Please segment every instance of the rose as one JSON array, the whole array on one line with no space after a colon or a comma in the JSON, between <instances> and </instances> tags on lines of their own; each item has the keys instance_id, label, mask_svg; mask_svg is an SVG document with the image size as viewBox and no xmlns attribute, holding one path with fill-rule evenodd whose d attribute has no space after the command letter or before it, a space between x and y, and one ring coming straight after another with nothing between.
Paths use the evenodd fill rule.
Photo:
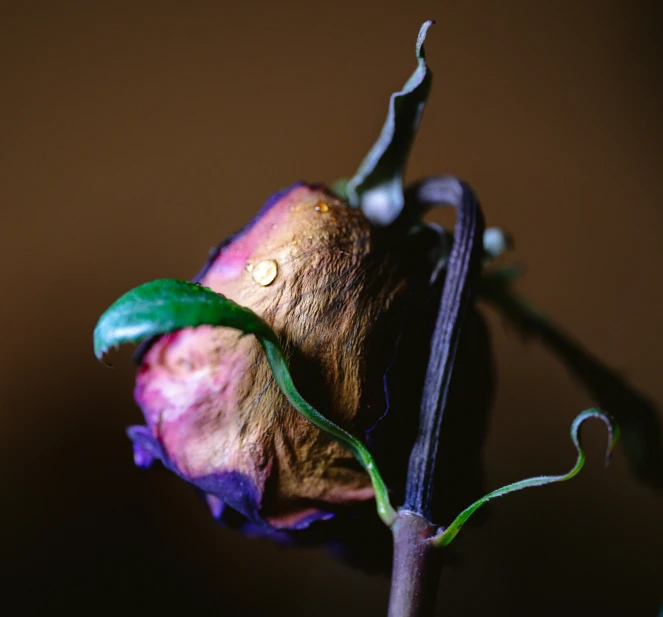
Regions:
<instances>
[{"instance_id":1,"label":"rose","mask_svg":"<svg viewBox=\"0 0 663 617\"><path fill-rule=\"evenodd\" d=\"M394 240L372 227L360 210L350 208L323 187L299 184L272 197L250 224L215 250L196 281L261 315L274 329L290 357L295 381L304 395L325 415L358 437L370 430L387 438L397 425L401 439L385 444L374 438L373 446L383 446L385 467L406 467L408 439L416 427L418 401L434 311L424 305L436 291L425 292L433 264L429 258L438 235L430 229ZM202 490L216 517L238 521L231 509L263 530L296 530L374 498L371 483L350 452L295 413L275 383L257 342L230 329L205 326L164 335L143 353L135 394L148 426L130 428L137 464L145 468L155 459ZM485 348L477 347L473 355L486 357ZM391 418L381 420L388 428L376 427L388 410ZM474 430L475 442L481 441L482 430Z\"/></svg>"},{"instance_id":2,"label":"rose","mask_svg":"<svg viewBox=\"0 0 663 617\"><path fill-rule=\"evenodd\" d=\"M472 305L476 289L524 331L537 334L578 373L592 393L625 420L627 454L645 479L659 481L662 458L654 412L650 404L574 344L509 290L512 270L489 269L481 277L483 214L469 186L452 177L428 178L403 192L402 171L431 83L422 46L430 21L423 25L416 45L418 66L402 91L393 95L382 134L352 179L333 193L321 186L296 185L272 198L249 226L216 249L196 281L205 287L166 279L135 288L110 307L95 329L95 349L99 357L113 345L163 334L144 349L135 392L148 426L130 428L137 465L148 466L156 459L201 490L217 517L231 524L252 525L265 532L300 533L315 521L354 511L375 497L380 517L394 532L397 564L409 563L410 535L425 531L427 547L448 545L471 515L486 502L516 489L572 479L582 467L584 459L578 429L587 418L598 417L608 425L612 449L614 424L606 414L593 409L578 415L572 426L572 438L578 450L576 465L565 475L535 477L494 491L473 503L481 483L481 449L490 394L490 358L485 331ZM455 205L459 212L455 237L421 221L425 208L442 203ZM483 257L489 261L505 248L503 233L485 235ZM409 584L411 570L395 567L394 590L409 589L406 603L418 594ZM404 507L396 513L387 493L401 502L407 473ZM432 520L447 520L464 508L448 527L437 530ZM227 327L256 335L257 341Z\"/></svg>"}]
</instances>

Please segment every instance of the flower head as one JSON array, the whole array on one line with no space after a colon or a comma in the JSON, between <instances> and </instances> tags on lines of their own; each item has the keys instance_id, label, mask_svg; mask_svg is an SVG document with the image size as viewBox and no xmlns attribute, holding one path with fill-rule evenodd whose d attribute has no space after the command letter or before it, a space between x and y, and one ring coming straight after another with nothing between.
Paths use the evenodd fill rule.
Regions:
<instances>
[{"instance_id":1,"label":"flower head","mask_svg":"<svg viewBox=\"0 0 663 617\"><path fill-rule=\"evenodd\" d=\"M503 233L485 235L481 208L469 185L450 176L432 177L403 189L403 171L432 81L422 45L431 22L423 23L416 44L417 68L400 92L393 93L383 131L353 177L332 192L319 185L297 184L274 195L249 225L216 248L193 283L162 278L127 292L106 311L95 328L95 351L99 357L112 346L156 336L141 348L135 394L147 424L129 428L137 466L148 467L156 460L195 486L205 498L216 519L280 537L300 536L313 541L329 539L314 522L334 518L341 542L376 553L374 539L357 543L358 526L346 527L340 514L356 514L375 498L379 517L398 534L398 523L413 514L434 531L433 521L454 521L431 542L446 547L473 513L491 499L521 488L571 479L585 462L578 430L587 417L600 417L610 429L609 453L619 431L607 415L595 409L582 413L572 425L572 438L579 452L576 464L567 475L531 477L477 499L483 490L481 453L492 390L492 366L486 331L473 305L476 290L525 330L536 332L570 364L600 401L609 389L606 406L615 404L623 418L629 455L642 476L660 483L662 458L655 413L648 401L639 397L536 313L514 297L501 270L483 271L483 266L507 247ZM426 208L442 204L456 206L458 215L454 234L422 222ZM389 497L404 505L397 513Z\"/></svg>"},{"instance_id":2,"label":"flower head","mask_svg":"<svg viewBox=\"0 0 663 617\"><path fill-rule=\"evenodd\" d=\"M406 302L413 299L413 258L402 259L402 246L386 250L360 210L351 208L322 187L298 184L274 196L247 227L216 249L196 281L254 311L272 326L289 355L294 378L302 392L324 415L352 433L362 436L384 416L390 402L384 376L394 359L396 330L402 323ZM143 353L135 394L148 426L130 428L137 465L147 467L155 458L200 489L219 518L228 507L244 516L248 521L272 529L301 529L345 506L373 500L371 481L350 452L296 413L276 385L257 341L228 328L203 326L162 336ZM417 261L414 242L407 245ZM418 242L420 254L426 243Z\"/></svg>"}]
</instances>

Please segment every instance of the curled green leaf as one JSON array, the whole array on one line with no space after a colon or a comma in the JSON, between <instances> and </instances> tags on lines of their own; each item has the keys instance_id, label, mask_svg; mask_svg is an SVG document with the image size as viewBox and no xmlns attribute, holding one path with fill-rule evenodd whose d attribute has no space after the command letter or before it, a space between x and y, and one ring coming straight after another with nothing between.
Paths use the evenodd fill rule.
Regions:
<instances>
[{"instance_id":1,"label":"curled green leaf","mask_svg":"<svg viewBox=\"0 0 663 617\"><path fill-rule=\"evenodd\" d=\"M431 87L432 75L426 64L423 44L428 30L434 22L430 19L421 26L417 40L416 51L418 66L404 86L402 90L391 95L387 117L377 140L362 162L357 172L347 185L347 194L350 205L360 207L369 220L375 225L386 226L394 222L404 207L403 176L405 166Z\"/></svg>"},{"instance_id":2,"label":"curled green leaf","mask_svg":"<svg viewBox=\"0 0 663 617\"><path fill-rule=\"evenodd\" d=\"M94 330L94 352L99 359L112 348L127 343L136 343L153 336L170 332L187 327L195 327L208 324L224 325L258 335L269 336L274 334L267 324L253 312L224 297L196 284L174 279L160 279L139 286L126 293L108 308L101 316Z\"/></svg>"},{"instance_id":3,"label":"curled green leaf","mask_svg":"<svg viewBox=\"0 0 663 617\"><path fill-rule=\"evenodd\" d=\"M598 418L606 424L608 431L608 446L606 452L606 465L609 461L611 453L619 436L619 427L608 415L599 410L591 409L583 412L574 419L571 428L571 438L578 452L576 463L568 473L560 475L534 477L513 483L491 492L475 502L458 515L454 521L431 540L436 547L445 547L454 539L470 516L484 504L494 499L516 491L531 487L566 481L577 475L584 465L585 459L585 453L581 445L580 430L583 423L590 418Z\"/></svg>"},{"instance_id":4,"label":"curled green leaf","mask_svg":"<svg viewBox=\"0 0 663 617\"><path fill-rule=\"evenodd\" d=\"M126 293L107 309L101 317L94 331L94 353L99 359L111 348L126 343L136 343L155 335L170 333L183 328L205 325L230 327L255 336L263 348L277 384L292 406L310 422L352 452L369 475L373 485L378 513L385 524L391 525L397 516L389 501L387 488L368 449L361 441L326 418L305 401L293 383L286 357L277 336L268 324L252 311L209 289L193 283L170 279L160 279L141 285Z\"/></svg>"}]
</instances>

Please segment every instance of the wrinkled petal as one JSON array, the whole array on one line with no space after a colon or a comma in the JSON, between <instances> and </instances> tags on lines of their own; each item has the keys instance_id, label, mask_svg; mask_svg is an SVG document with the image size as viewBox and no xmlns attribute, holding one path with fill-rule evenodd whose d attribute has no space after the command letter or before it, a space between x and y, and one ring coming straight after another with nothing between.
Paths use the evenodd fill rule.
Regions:
<instances>
[{"instance_id":1,"label":"wrinkled petal","mask_svg":"<svg viewBox=\"0 0 663 617\"><path fill-rule=\"evenodd\" d=\"M147 428L131 430L137 465L146 466L156 459L206 494L214 514L223 515L226 505L261 527L264 523L275 529L301 529L343 507L372 500L373 491L368 478L350 452L320 432L292 409L276 386L257 342L230 329L202 326L161 337L144 352L134 394L145 415ZM394 353L393 336L408 291L407 268L401 256L381 253L366 219L320 187L296 185L269 201L250 225L215 250L198 278L200 283L257 312L275 329L288 353L294 378L303 395L322 413L358 436L373 426L386 411L388 399L382 379Z\"/></svg>"}]
</instances>

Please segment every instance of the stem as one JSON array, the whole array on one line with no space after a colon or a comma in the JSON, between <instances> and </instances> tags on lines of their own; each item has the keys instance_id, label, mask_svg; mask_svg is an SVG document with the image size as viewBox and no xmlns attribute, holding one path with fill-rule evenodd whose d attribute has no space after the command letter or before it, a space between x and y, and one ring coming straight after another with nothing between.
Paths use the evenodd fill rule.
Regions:
<instances>
[{"instance_id":1,"label":"stem","mask_svg":"<svg viewBox=\"0 0 663 617\"><path fill-rule=\"evenodd\" d=\"M433 334L419 415L419 431L409 460L404 508L431 520L434 483L437 467L438 449L443 415L446 407L460 336L467 310L473 294L473 288L479 276L482 253L483 216L477 199L469 186L453 177L441 177L422 180L407 191L420 210L431 204L449 203L457 208L457 220L455 228L454 242L450 255L436 322Z\"/></svg>"},{"instance_id":2,"label":"stem","mask_svg":"<svg viewBox=\"0 0 663 617\"><path fill-rule=\"evenodd\" d=\"M405 502L392 529L394 540L394 553L389 617L429 617L433 612L441 568L441 552L430 541L438 529L432 524L433 486L437 468L437 458L442 419L446 406L461 331L472 296L473 287L479 275L482 253L483 216L478 202L469 186L453 177L438 177L427 179L411 187L405 195L417 214L430 205L448 204L456 206L458 213L453 247L450 255L436 323L431 341L430 353L419 415L419 432L411 452L408 467Z\"/></svg>"},{"instance_id":3,"label":"stem","mask_svg":"<svg viewBox=\"0 0 663 617\"><path fill-rule=\"evenodd\" d=\"M400 510L397 519L392 528L394 547L392 578L388 617L429 617L433 614L441 566L442 552L432 544L431 539L437 531L436 527L417 514L406 510Z\"/></svg>"}]
</instances>

